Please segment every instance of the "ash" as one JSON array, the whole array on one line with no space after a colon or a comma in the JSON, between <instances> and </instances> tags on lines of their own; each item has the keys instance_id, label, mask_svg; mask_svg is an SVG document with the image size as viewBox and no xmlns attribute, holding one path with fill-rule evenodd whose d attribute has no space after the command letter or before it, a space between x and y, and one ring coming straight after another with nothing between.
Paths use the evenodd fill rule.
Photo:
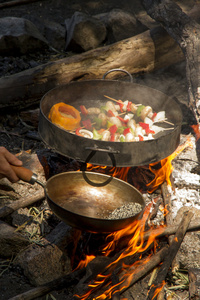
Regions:
<instances>
[{"instance_id":1,"label":"ash","mask_svg":"<svg viewBox=\"0 0 200 300\"><path fill-rule=\"evenodd\" d=\"M199 162L197 157L198 149L195 148L197 144L194 136L190 136L193 146L192 148L188 147L176 157L172 163L174 168L172 174L174 181L175 189L173 190L170 186L171 191L172 217L175 218L179 209L185 206L191 208L195 208L200 209L200 201L199 197L200 193L200 187ZM181 136L181 142L184 142L188 136Z\"/></svg>"},{"instance_id":2,"label":"ash","mask_svg":"<svg viewBox=\"0 0 200 300\"><path fill-rule=\"evenodd\" d=\"M142 207L141 204L137 203L127 203L129 204L124 204L124 205L120 207L115 209L115 210L111 212L107 218L108 219L120 219L132 217L138 214L142 211Z\"/></svg>"}]
</instances>

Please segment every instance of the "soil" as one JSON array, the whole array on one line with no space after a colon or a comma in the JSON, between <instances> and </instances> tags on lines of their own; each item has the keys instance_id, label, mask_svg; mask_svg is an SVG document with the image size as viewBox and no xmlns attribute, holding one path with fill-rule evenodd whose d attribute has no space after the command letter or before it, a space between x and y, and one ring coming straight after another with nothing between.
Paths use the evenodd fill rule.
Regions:
<instances>
[{"instance_id":1,"label":"soil","mask_svg":"<svg viewBox=\"0 0 200 300\"><path fill-rule=\"evenodd\" d=\"M86 0L75 0L71 1L61 0L44 0L31 3L5 8L0 10L0 18L7 16L23 17L35 22L39 28L41 22L45 19L54 21L63 24L65 19L73 15L74 11L82 11L94 15L100 13L107 12L115 8L119 8L133 13L139 15L141 19L145 19L150 28L155 23L146 14L139 0L135 1L125 0L96 1ZM193 133L189 125L193 124L194 120L192 115L187 106L187 86L185 74L185 62L157 72L153 74L146 74L133 79L135 82L144 84L158 89L170 95L177 97L183 109L184 119L185 122L182 129L183 133L187 134L191 132ZM1 116L0 125L1 125L0 140L0 145L5 147L13 153L18 153L23 150L30 150L34 153L39 149L45 148L44 144L39 140L37 133L37 127L32 124L24 123L17 111L16 114ZM20 270L11 264L8 268L4 268L2 274L0 269L0 300L7 300L16 295L33 288L27 279ZM39 300L52 299L62 300L67 299L72 299L72 290L65 290L61 292L53 292L47 296L35 298ZM0 67L0 76L6 76L19 71L19 66L14 65L14 58L7 58L9 68ZM141 291L141 283L134 285L135 295L134 299L145 299L147 291ZM48 52L35 55L34 60L37 56L38 63L43 63L49 60L55 53ZM178 1L189 11L196 1ZM27 63L24 68L30 67L30 60L33 58L28 56L23 58ZM178 299L185 299L186 295L184 291ZM4 260L0 258L0 267ZM0 57L0 62L6 59ZM5 261L5 265L10 263ZM127 292L125 297L129 297ZM1 1L2 4L7 1ZM149 280L146 277L144 281ZM131 295L130 298L126 299L133 299Z\"/></svg>"}]
</instances>

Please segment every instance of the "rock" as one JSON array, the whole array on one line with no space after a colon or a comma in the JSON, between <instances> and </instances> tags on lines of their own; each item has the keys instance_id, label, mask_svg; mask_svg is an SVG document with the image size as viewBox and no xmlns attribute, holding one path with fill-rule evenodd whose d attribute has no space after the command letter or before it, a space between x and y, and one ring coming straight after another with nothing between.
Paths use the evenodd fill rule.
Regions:
<instances>
[{"instance_id":1,"label":"rock","mask_svg":"<svg viewBox=\"0 0 200 300\"><path fill-rule=\"evenodd\" d=\"M29 280L32 284L36 286L44 284L67 274L72 271L71 266L71 262L67 252L68 248L73 247L73 229L62 222L60 222L57 226L43 241L43 246L33 244L28 247L18 255L14 262L15 266L19 266L23 271L25 275Z\"/></svg>"},{"instance_id":2,"label":"rock","mask_svg":"<svg viewBox=\"0 0 200 300\"><path fill-rule=\"evenodd\" d=\"M105 25L99 20L96 18L80 12L75 12L71 19L67 19L65 20L66 30L66 43L65 50L68 51L81 52L86 51L97 48L99 46L104 42L107 33Z\"/></svg>"},{"instance_id":3,"label":"rock","mask_svg":"<svg viewBox=\"0 0 200 300\"><path fill-rule=\"evenodd\" d=\"M0 18L0 55L20 55L29 53L39 49L43 49L48 47L48 43L46 39L42 36L37 28L33 23L28 20L23 18L10 17Z\"/></svg>"},{"instance_id":4,"label":"rock","mask_svg":"<svg viewBox=\"0 0 200 300\"><path fill-rule=\"evenodd\" d=\"M135 18L135 16L130 13L124 11L119 9L114 9L107 13L96 15L96 17L104 23L107 29L107 43L110 44L139 34L147 30L148 28Z\"/></svg>"},{"instance_id":5,"label":"rock","mask_svg":"<svg viewBox=\"0 0 200 300\"><path fill-rule=\"evenodd\" d=\"M45 37L48 41L51 46L56 49L62 51L64 51L65 45L65 27L60 24L59 23L47 20L45 20L44 23L44 35Z\"/></svg>"}]
</instances>

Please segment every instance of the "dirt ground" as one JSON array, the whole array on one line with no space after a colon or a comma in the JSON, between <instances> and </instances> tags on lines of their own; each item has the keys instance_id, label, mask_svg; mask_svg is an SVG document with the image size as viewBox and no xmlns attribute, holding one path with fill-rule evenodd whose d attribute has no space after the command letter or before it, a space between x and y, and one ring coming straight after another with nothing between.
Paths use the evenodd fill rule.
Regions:
<instances>
[{"instance_id":1,"label":"dirt ground","mask_svg":"<svg viewBox=\"0 0 200 300\"><path fill-rule=\"evenodd\" d=\"M39 20L47 19L63 24L65 19L73 15L74 11L82 11L94 15L100 13L107 12L114 8L119 8L136 14L142 19L145 17L146 22L151 26L154 22L146 14L139 0L129 1L131 0L111 0L107 1L103 0L98 1L84 0L68 0L44 0L22 5L15 6L8 8L0 9L0 18L7 16L23 17L35 22L39 25ZM185 118L185 123L187 124L192 123L191 114L186 105L187 101L187 88L185 74L185 64L184 63L171 67L165 70L161 70L154 74L143 75L134 80L137 82L148 85L155 88L158 88L164 92L177 97L184 108ZM28 281L24 276L20 269L14 268L11 263L10 267L8 261L0 258L0 300L7 300L14 296L32 288ZM44 147L43 144L35 139L22 139L16 136L12 139L5 134L0 134L0 145L5 147L12 152L17 153L21 150L27 150L31 149L33 152ZM69 290L61 293L57 292L54 292L47 296L35 298L39 300L54 299L60 300L70 299L72 294ZM25 130L23 125L16 120L16 123L12 116L4 116L6 119L5 123L8 128L11 126L19 126L19 132ZM183 1L178 1L184 6L186 10L190 10L196 1L191 1L185 0ZM146 298L146 294L137 296L133 299L139 299L141 300ZM2 261L9 266L8 268L1 269ZM186 134L188 131L188 126L182 126ZM140 283L136 288L136 296L137 294L137 289L140 290ZM180 299L184 299L186 295L183 293Z\"/></svg>"}]
</instances>

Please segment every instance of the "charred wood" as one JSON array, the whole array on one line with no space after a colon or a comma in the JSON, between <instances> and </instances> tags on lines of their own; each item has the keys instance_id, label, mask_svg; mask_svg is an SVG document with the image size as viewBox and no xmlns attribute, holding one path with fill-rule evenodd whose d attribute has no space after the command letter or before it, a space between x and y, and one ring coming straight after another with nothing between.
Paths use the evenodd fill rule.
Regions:
<instances>
[{"instance_id":1,"label":"charred wood","mask_svg":"<svg viewBox=\"0 0 200 300\"><path fill-rule=\"evenodd\" d=\"M200 280L200 270L196 268L192 268L188 270L189 278L189 292L190 298L191 300L195 300L199 299L200 295L200 288L199 284Z\"/></svg>"}]
</instances>

